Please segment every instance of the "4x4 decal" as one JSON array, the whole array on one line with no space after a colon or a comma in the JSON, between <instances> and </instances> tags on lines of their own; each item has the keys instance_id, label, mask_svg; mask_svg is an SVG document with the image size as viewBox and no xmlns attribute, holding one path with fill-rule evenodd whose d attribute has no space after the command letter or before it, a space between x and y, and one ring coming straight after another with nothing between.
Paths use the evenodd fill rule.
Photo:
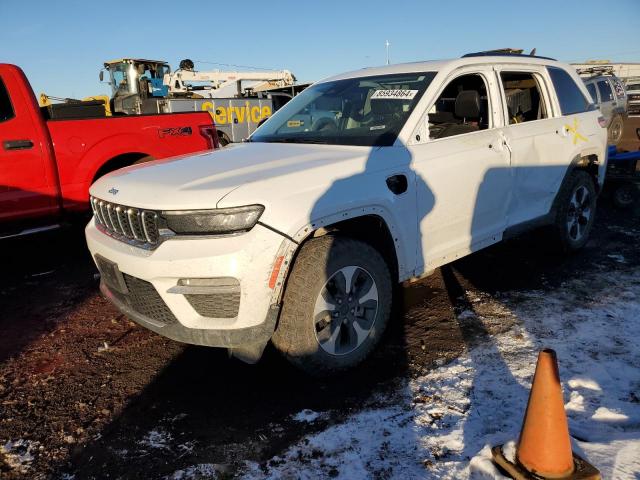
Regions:
<instances>
[{"instance_id":1,"label":"4x4 decal","mask_svg":"<svg viewBox=\"0 0 640 480\"><path fill-rule=\"evenodd\" d=\"M161 129L158 130L158 134L161 139L167 136L188 136L192 134L192 128L188 126L186 127L176 127Z\"/></svg>"}]
</instances>

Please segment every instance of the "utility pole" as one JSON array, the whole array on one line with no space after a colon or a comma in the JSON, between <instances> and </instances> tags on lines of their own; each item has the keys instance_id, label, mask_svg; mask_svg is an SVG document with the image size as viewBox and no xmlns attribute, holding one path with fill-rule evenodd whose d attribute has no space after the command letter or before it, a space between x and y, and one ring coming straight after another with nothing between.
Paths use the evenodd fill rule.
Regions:
<instances>
[{"instance_id":1,"label":"utility pole","mask_svg":"<svg viewBox=\"0 0 640 480\"><path fill-rule=\"evenodd\" d=\"M385 43L386 51L386 65L389 65L390 63L389 50L390 44L388 40L387 39Z\"/></svg>"}]
</instances>

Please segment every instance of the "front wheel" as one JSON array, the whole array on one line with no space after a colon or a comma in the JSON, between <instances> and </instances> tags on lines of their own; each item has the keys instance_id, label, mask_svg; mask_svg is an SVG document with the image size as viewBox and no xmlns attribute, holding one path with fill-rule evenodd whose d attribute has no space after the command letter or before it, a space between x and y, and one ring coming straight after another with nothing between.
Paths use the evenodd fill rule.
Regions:
<instances>
[{"instance_id":1,"label":"front wheel","mask_svg":"<svg viewBox=\"0 0 640 480\"><path fill-rule=\"evenodd\" d=\"M386 327L390 315L392 299L392 284L389 269L381 254L367 243L354 239L336 236L325 236L308 241L303 245L292 270L284 296L283 306L278 326L272 339L273 344L294 365L315 376L323 376L355 366L367 357L379 342Z\"/></svg>"},{"instance_id":2,"label":"front wheel","mask_svg":"<svg viewBox=\"0 0 640 480\"><path fill-rule=\"evenodd\" d=\"M578 170L571 173L569 178L565 182L559 194L555 225L562 250L567 251L573 251L582 248L587 242L595 219L596 201L596 193L594 183L591 177L587 172Z\"/></svg>"}]
</instances>

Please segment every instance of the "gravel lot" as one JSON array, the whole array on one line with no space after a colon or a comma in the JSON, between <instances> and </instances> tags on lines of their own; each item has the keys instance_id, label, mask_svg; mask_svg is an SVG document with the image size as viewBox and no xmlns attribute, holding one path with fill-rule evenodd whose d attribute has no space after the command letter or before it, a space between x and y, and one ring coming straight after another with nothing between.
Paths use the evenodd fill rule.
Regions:
<instances>
[{"instance_id":1,"label":"gravel lot","mask_svg":"<svg viewBox=\"0 0 640 480\"><path fill-rule=\"evenodd\" d=\"M615 256L623 255L626 269L640 266L639 236L629 236L640 221L640 208L628 213L614 210L603 200L592 240L583 251L566 259L544 248L543 236L536 234L498 245L460 261L421 282L404 287L389 334L372 359L348 375L324 381L304 377L269 348L259 365L249 366L228 358L225 351L178 344L138 327L116 311L98 294L94 267L85 248L82 233L78 228L27 239L3 242L0 257L2 272L0 285L0 478L231 478L247 461L260 465L310 434L323 430L366 407L375 406L381 396L396 389L407 378L420 377L460 356L478 338L512 328L509 318L487 325L471 321L460 322L458 317L460 292L470 291L489 300L506 292L534 289L552 291L561 283L606 265L613 271L621 267ZM305 421L306 411L324 412L322 418Z\"/></svg>"}]
</instances>

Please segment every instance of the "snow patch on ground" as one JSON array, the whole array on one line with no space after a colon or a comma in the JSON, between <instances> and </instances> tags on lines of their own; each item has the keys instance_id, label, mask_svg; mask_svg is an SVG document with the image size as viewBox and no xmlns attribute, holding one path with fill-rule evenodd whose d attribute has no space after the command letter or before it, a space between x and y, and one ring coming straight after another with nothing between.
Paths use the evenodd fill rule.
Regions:
<instances>
[{"instance_id":1,"label":"snow patch on ground","mask_svg":"<svg viewBox=\"0 0 640 480\"><path fill-rule=\"evenodd\" d=\"M170 449L170 447L173 437L169 432L164 429L160 428L155 429L150 431L144 436L142 440L138 441L138 444L144 447L155 449Z\"/></svg>"},{"instance_id":2,"label":"snow patch on ground","mask_svg":"<svg viewBox=\"0 0 640 480\"><path fill-rule=\"evenodd\" d=\"M219 478L219 474L225 473L226 470L219 465L209 463L205 463L192 466L176 471L172 474L163 478L168 480L215 479Z\"/></svg>"},{"instance_id":3,"label":"snow patch on ground","mask_svg":"<svg viewBox=\"0 0 640 480\"><path fill-rule=\"evenodd\" d=\"M30 469L34 459L34 455L40 446L39 442L33 442L28 440L21 439L14 441L7 441L4 445L0 445L0 456L7 465L15 471L22 474L26 474Z\"/></svg>"},{"instance_id":4,"label":"snow patch on ground","mask_svg":"<svg viewBox=\"0 0 640 480\"><path fill-rule=\"evenodd\" d=\"M243 478L304 479L327 477L346 479L385 478L504 479L491 461L490 446L504 444L507 455L515 456L514 441L518 436L539 349L552 348L557 351L574 451L599 467L605 479L635 479L640 469L640 316L640 274L616 272L589 275L574 279L551 291L530 291L510 293L486 298L479 293L466 292L473 309L462 312L459 321L485 323L493 312L498 319L510 314L517 319L516 325L506 333L481 337L458 359L409 381L399 391L387 397L383 407L364 410L318 433L308 436L265 464L247 463Z\"/></svg>"},{"instance_id":5,"label":"snow patch on ground","mask_svg":"<svg viewBox=\"0 0 640 480\"><path fill-rule=\"evenodd\" d=\"M318 418L322 417L322 414L308 409L305 409L292 416L292 420L299 422L305 422L310 423L315 422Z\"/></svg>"}]
</instances>

